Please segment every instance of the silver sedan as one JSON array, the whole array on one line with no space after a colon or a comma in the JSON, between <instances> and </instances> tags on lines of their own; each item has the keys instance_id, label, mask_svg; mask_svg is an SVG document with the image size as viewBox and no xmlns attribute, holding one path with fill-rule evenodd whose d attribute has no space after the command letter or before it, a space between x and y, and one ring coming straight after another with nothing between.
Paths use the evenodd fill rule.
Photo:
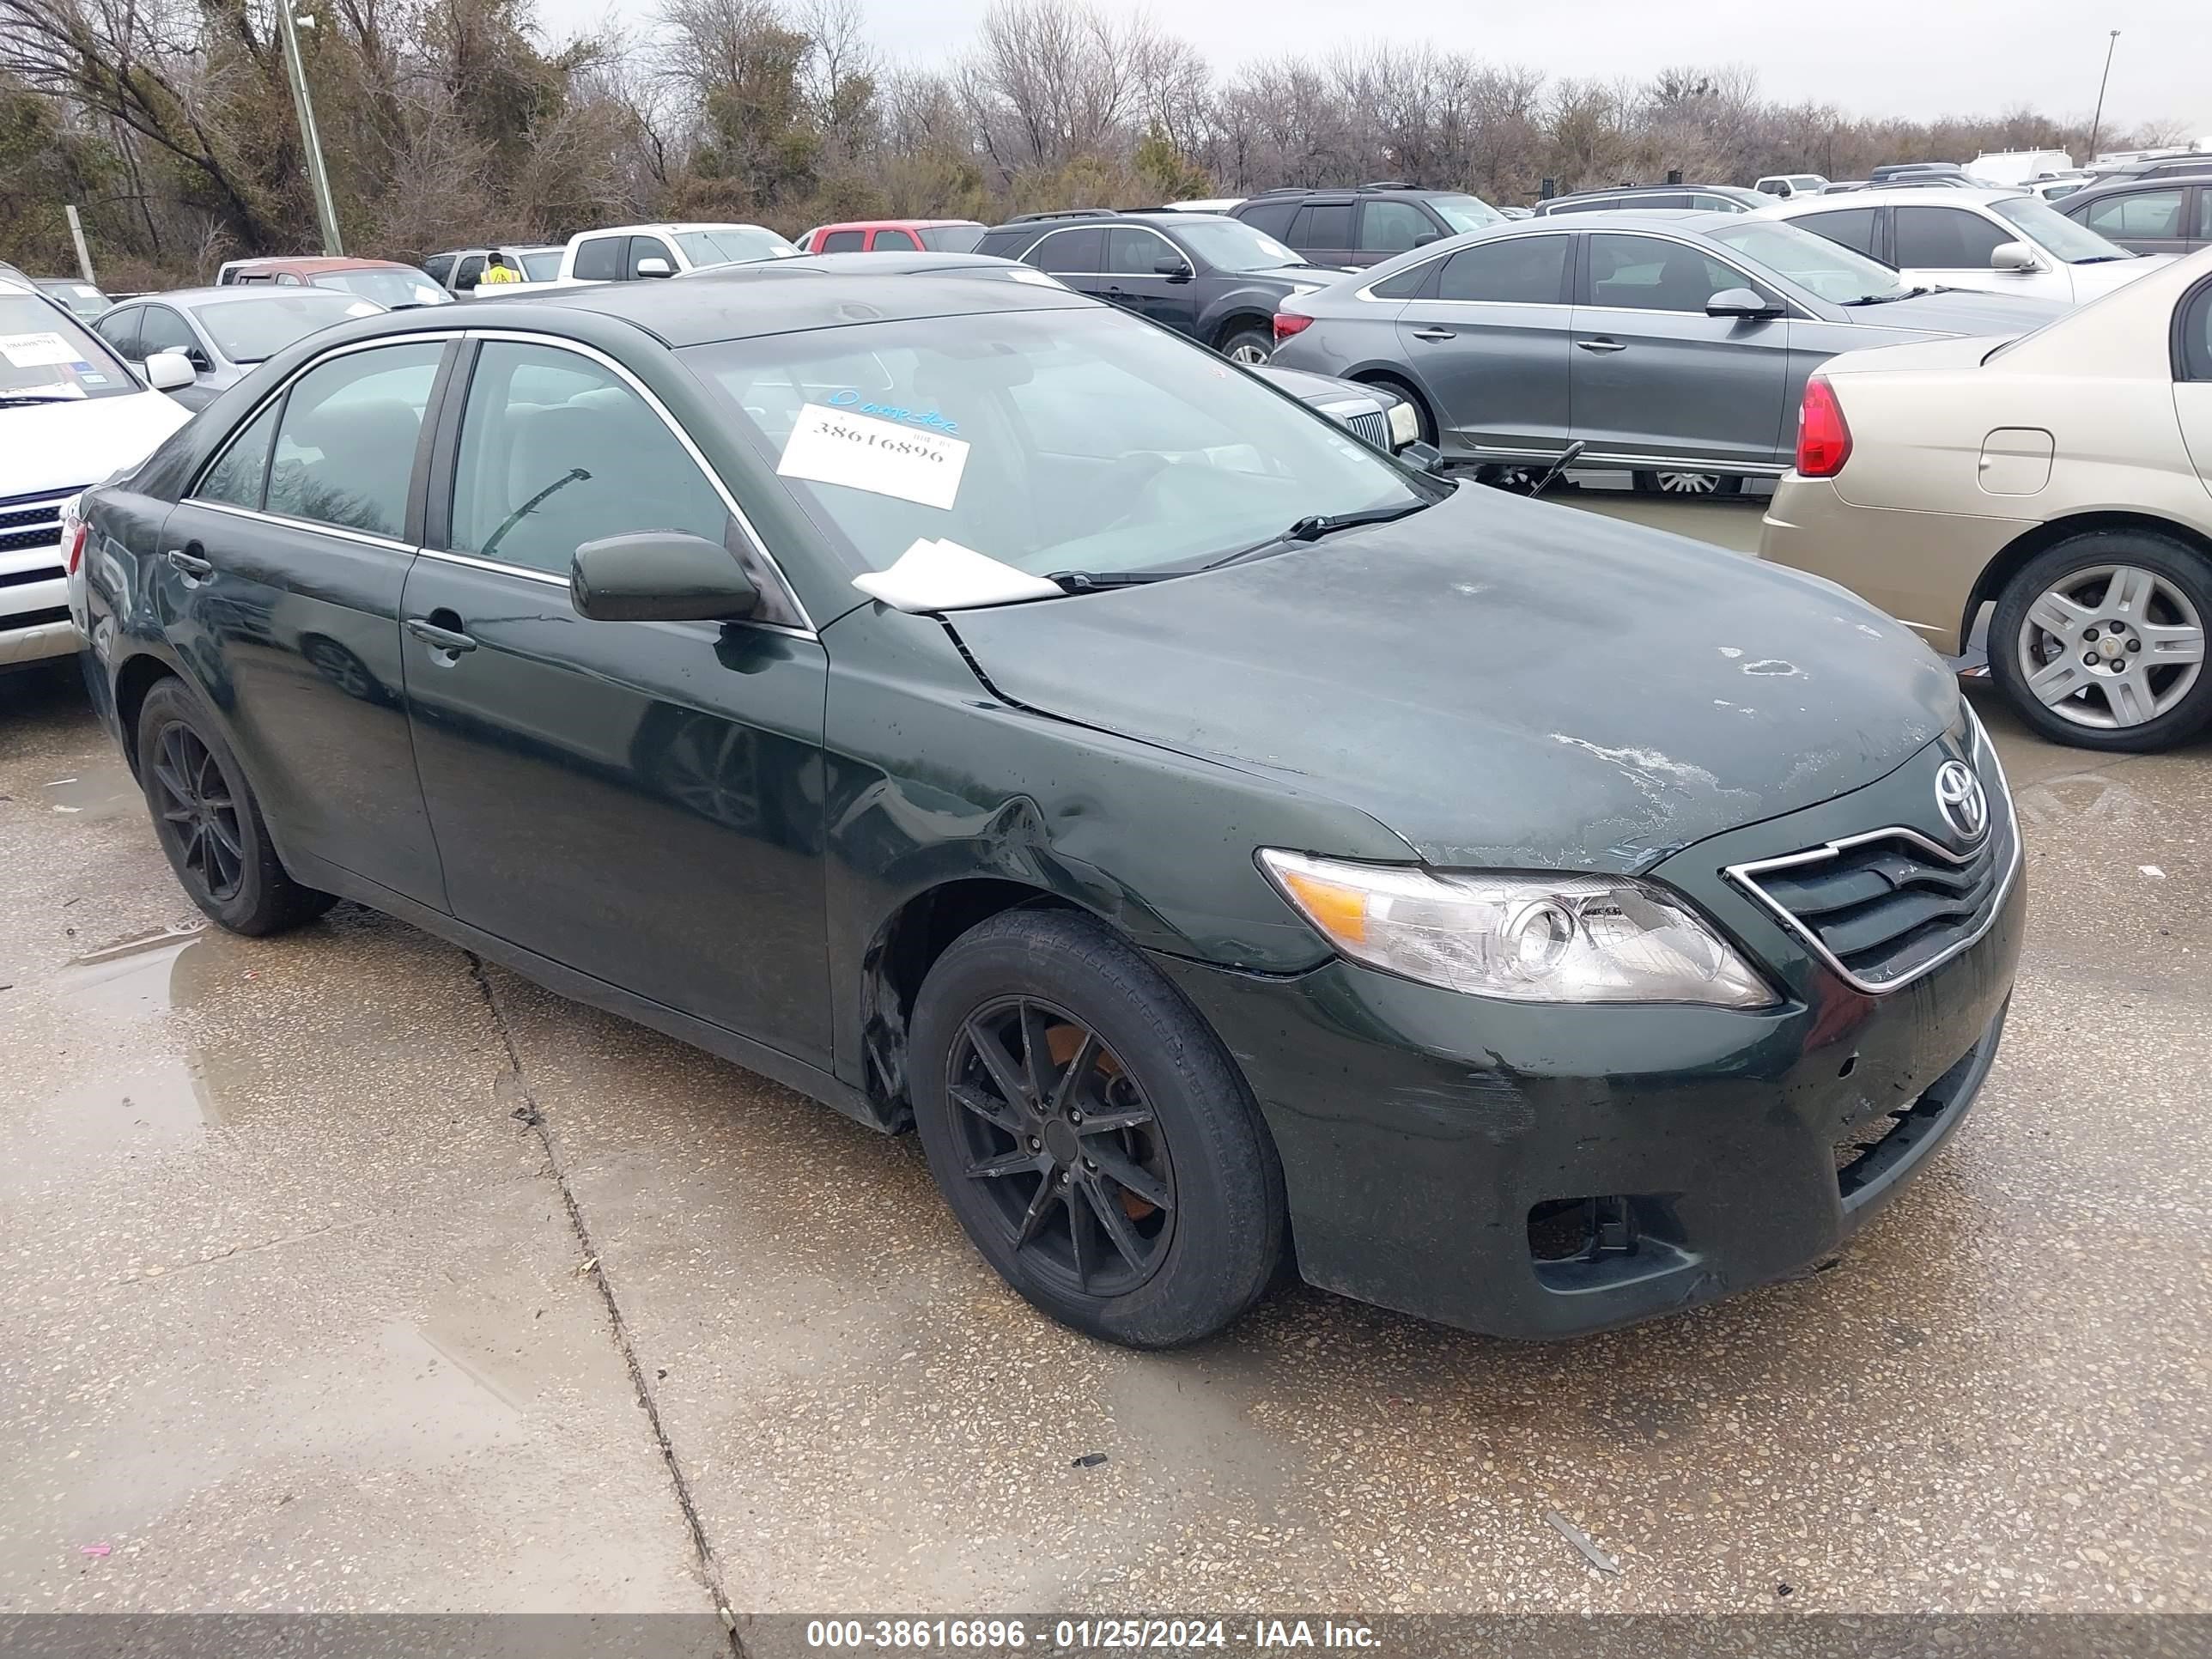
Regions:
<instances>
[{"instance_id":1,"label":"silver sedan","mask_svg":"<svg viewBox=\"0 0 2212 1659\"><path fill-rule=\"evenodd\" d=\"M356 295L311 287L222 286L169 291L121 304L100 315L93 328L143 377L147 359L165 351L183 356L194 372L191 383L170 390L172 398L197 411L262 362L301 337L345 319L380 313L386 307Z\"/></svg>"},{"instance_id":2,"label":"silver sedan","mask_svg":"<svg viewBox=\"0 0 2212 1659\"><path fill-rule=\"evenodd\" d=\"M1552 462L1578 441L1584 465L1631 469L1639 489L1735 491L1747 477L1778 477L1789 468L1803 382L1818 364L1841 350L1965 334L2017 335L2057 318L2065 307L2051 301L1935 290L1910 284L1894 270L1788 224L1735 214L1649 210L1586 214L1504 225L1428 246L1282 305L1274 363L1381 386L1415 403L1425 437L1453 460L1495 467L1494 481Z\"/></svg>"}]
</instances>

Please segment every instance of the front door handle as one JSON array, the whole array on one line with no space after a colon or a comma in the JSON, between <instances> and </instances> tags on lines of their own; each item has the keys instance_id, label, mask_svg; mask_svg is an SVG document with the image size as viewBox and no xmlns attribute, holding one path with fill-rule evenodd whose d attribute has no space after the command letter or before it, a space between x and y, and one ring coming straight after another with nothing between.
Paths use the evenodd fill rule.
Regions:
<instances>
[{"instance_id":1,"label":"front door handle","mask_svg":"<svg viewBox=\"0 0 2212 1659\"><path fill-rule=\"evenodd\" d=\"M408 632L439 651L455 654L476 649L477 641L465 633L439 626L424 618L410 618L404 623Z\"/></svg>"},{"instance_id":2,"label":"front door handle","mask_svg":"<svg viewBox=\"0 0 2212 1659\"><path fill-rule=\"evenodd\" d=\"M164 555L166 561L189 583L196 584L210 579L215 572L211 562L198 555L198 544L191 543L186 549L168 550Z\"/></svg>"},{"instance_id":3,"label":"front door handle","mask_svg":"<svg viewBox=\"0 0 2212 1659\"><path fill-rule=\"evenodd\" d=\"M1576 341L1576 344L1580 349L1595 353L1606 354L1620 351L1627 349L1624 343L1607 337Z\"/></svg>"},{"instance_id":4,"label":"front door handle","mask_svg":"<svg viewBox=\"0 0 2212 1659\"><path fill-rule=\"evenodd\" d=\"M1431 327L1424 327L1412 331L1413 338L1432 342L1449 340L1456 337L1455 331L1452 330Z\"/></svg>"}]
</instances>

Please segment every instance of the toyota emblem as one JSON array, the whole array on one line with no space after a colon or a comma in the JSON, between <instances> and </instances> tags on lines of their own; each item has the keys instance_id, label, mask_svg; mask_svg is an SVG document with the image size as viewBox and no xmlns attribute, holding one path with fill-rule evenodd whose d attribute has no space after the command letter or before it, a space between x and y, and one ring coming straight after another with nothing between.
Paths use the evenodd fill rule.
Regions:
<instances>
[{"instance_id":1,"label":"toyota emblem","mask_svg":"<svg viewBox=\"0 0 2212 1659\"><path fill-rule=\"evenodd\" d=\"M1989 827L1989 805L1984 787L1971 769L1962 762L1954 759L1944 761L1936 775L1935 791L1940 815L1951 830L1966 842L1978 840Z\"/></svg>"}]
</instances>

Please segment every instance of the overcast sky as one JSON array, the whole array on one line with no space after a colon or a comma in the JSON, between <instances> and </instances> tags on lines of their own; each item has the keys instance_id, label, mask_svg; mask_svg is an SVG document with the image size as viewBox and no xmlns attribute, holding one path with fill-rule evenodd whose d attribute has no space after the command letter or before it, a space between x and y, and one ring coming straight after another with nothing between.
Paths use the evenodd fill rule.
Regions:
<instances>
[{"instance_id":1,"label":"overcast sky","mask_svg":"<svg viewBox=\"0 0 2212 1659\"><path fill-rule=\"evenodd\" d=\"M1199 4L1099 0L1109 11L1146 9L1227 69L1249 58L1290 52L1321 57L1342 46L1379 38L1449 46L1570 76L1641 76L1668 64L1741 63L1754 68L1770 96L1823 99L1856 112L1913 117L1999 111L2018 104L2087 118L2094 102L2108 29L2121 29L2106 106L2108 123L2181 120L2198 137L2212 135L2212 0L1937 0L1808 3L1801 0L1526 0L1518 5L1483 7L1431 0L1383 7L1352 0L1206 0ZM963 47L989 0L865 0L880 51L896 63L934 65ZM555 35L590 28L609 15L635 29L653 17L658 0L537 0L542 22Z\"/></svg>"}]
</instances>

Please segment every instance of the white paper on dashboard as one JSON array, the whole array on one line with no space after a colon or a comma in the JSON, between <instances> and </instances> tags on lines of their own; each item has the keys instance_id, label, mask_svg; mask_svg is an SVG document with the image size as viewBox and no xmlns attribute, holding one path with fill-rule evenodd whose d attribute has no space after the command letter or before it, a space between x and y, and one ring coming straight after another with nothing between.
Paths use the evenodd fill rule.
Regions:
<instances>
[{"instance_id":1,"label":"white paper on dashboard","mask_svg":"<svg viewBox=\"0 0 2212 1659\"><path fill-rule=\"evenodd\" d=\"M854 578L854 587L903 612L928 612L980 607L1059 596L1065 591L1055 581L1020 570L948 539L916 539L890 568Z\"/></svg>"},{"instance_id":2,"label":"white paper on dashboard","mask_svg":"<svg viewBox=\"0 0 2212 1659\"><path fill-rule=\"evenodd\" d=\"M969 449L969 441L896 422L811 403L802 410L776 466L781 476L859 489L945 510L953 507Z\"/></svg>"},{"instance_id":3,"label":"white paper on dashboard","mask_svg":"<svg viewBox=\"0 0 2212 1659\"><path fill-rule=\"evenodd\" d=\"M20 368L57 366L79 361L82 355L56 332L44 331L0 337L0 354L9 364Z\"/></svg>"}]
</instances>

